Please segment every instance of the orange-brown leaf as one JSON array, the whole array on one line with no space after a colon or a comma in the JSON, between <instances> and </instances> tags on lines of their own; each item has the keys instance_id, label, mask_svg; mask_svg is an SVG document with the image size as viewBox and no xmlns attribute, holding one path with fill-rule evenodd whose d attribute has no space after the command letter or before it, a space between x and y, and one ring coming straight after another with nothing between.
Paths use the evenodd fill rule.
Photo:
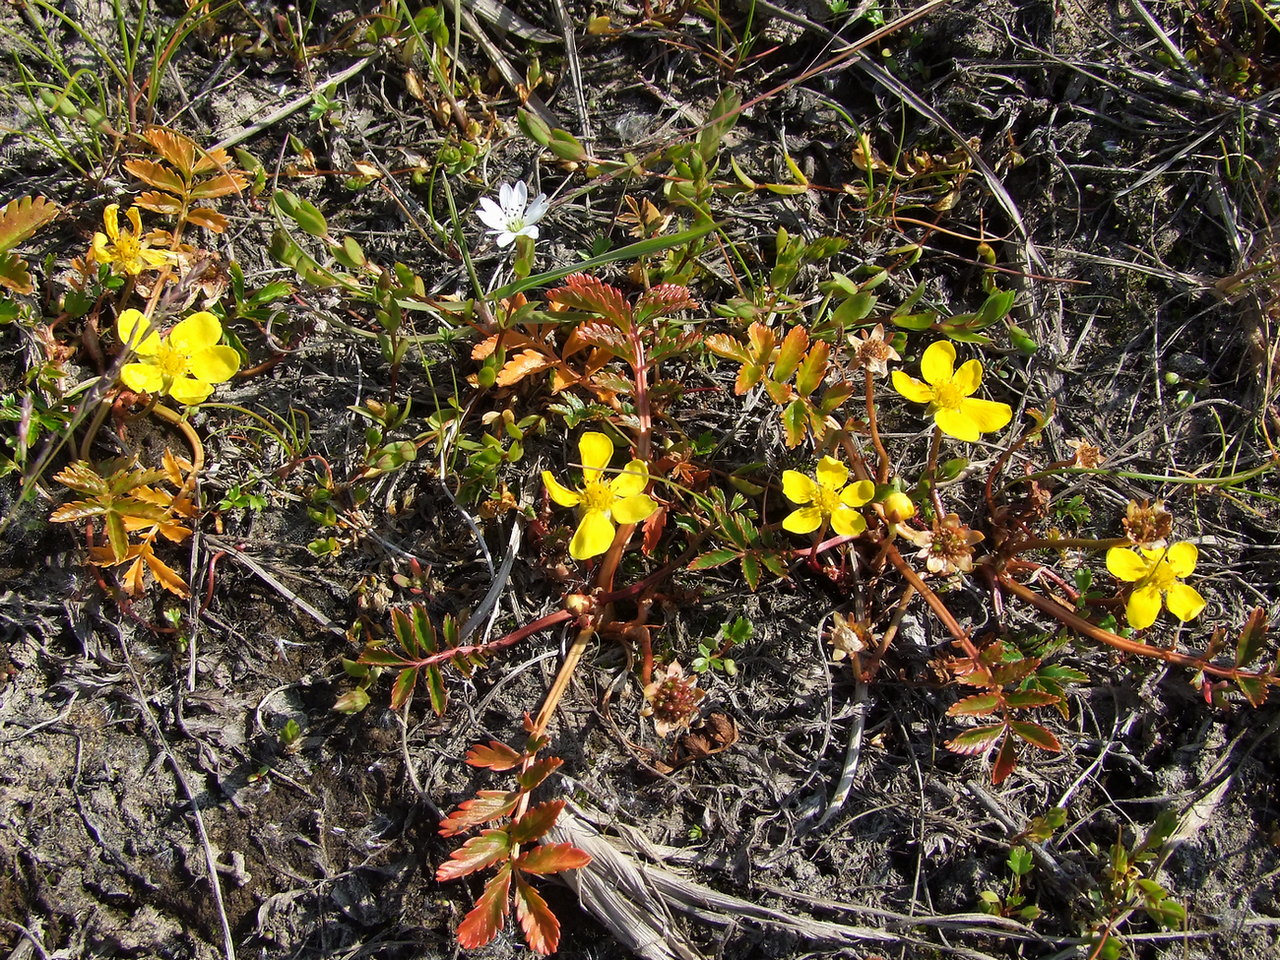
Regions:
<instances>
[{"instance_id":1,"label":"orange-brown leaf","mask_svg":"<svg viewBox=\"0 0 1280 960\"><path fill-rule=\"evenodd\" d=\"M144 132L144 136L160 156L174 166L183 177L189 180L194 172L197 150L195 142L182 134L160 127L151 127Z\"/></svg>"},{"instance_id":2,"label":"orange-brown leaf","mask_svg":"<svg viewBox=\"0 0 1280 960\"><path fill-rule=\"evenodd\" d=\"M476 344L472 349L471 356L473 360L481 361L492 355L497 346L498 340L498 335L494 334Z\"/></svg>"},{"instance_id":3,"label":"orange-brown leaf","mask_svg":"<svg viewBox=\"0 0 1280 960\"><path fill-rule=\"evenodd\" d=\"M522 793L515 791L480 790L475 798L465 801L440 822L439 833L443 836L452 836L483 823L507 816L515 809Z\"/></svg>"},{"instance_id":4,"label":"orange-brown leaf","mask_svg":"<svg viewBox=\"0 0 1280 960\"><path fill-rule=\"evenodd\" d=\"M184 579L151 552L147 551L143 556L153 576L163 588L179 597L186 598L189 594L188 585Z\"/></svg>"},{"instance_id":5,"label":"orange-brown leaf","mask_svg":"<svg viewBox=\"0 0 1280 960\"><path fill-rule=\"evenodd\" d=\"M166 194L155 191L147 191L136 198L134 205L154 212L169 215L179 215L183 209L180 201Z\"/></svg>"},{"instance_id":6,"label":"orange-brown leaf","mask_svg":"<svg viewBox=\"0 0 1280 960\"><path fill-rule=\"evenodd\" d=\"M216 171L226 171L232 165L231 157L224 148L219 148L202 152L193 169L193 174L200 175ZM237 174L241 171L230 171Z\"/></svg>"},{"instance_id":7,"label":"orange-brown leaf","mask_svg":"<svg viewBox=\"0 0 1280 960\"><path fill-rule=\"evenodd\" d=\"M0 211L0 251L6 251L29 238L40 228L55 218L59 211L58 207L43 197L24 196L8 203Z\"/></svg>"},{"instance_id":8,"label":"orange-brown leaf","mask_svg":"<svg viewBox=\"0 0 1280 960\"><path fill-rule=\"evenodd\" d=\"M631 310L620 290L604 283L594 276L579 273L567 277L565 286L549 292L546 299L568 308L594 314L606 319L625 330L629 329L632 315Z\"/></svg>"},{"instance_id":9,"label":"orange-brown leaf","mask_svg":"<svg viewBox=\"0 0 1280 960\"><path fill-rule=\"evenodd\" d=\"M141 597L145 591L145 569L143 557L138 555L123 576L123 583L126 594L134 598Z\"/></svg>"},{"instance_id":10,"label":"orange-brown leaf","mask_svg":"<svg viewBox=\"0 0 1280 960\"><path fill-rule=\"evenodd\" d=\"M565 805L565 801L557 800L541 804L529 810L509 828L511 839L514 844L527 844L540 838L554 825Z\"/></svg>"},{"instance_id":11,"label":"orange-brown leaf","mask_svg":"<svg viewBox=\"0 0 1280 960\"><path fill-rule=\"evenodd\" d=\"M992 783L998 785L1015 769L1017 761L1017 753L1016 740L1010 736L1006 736L997 755L992 771Z\"/></svg>"},{"instance_id":12,"label":"orange-brown leaf","mask_svg":"<svg viewBox=\"0 0 1280 960\"><path fill-rule=\"evenodd\" d=\"M14 253L6 252L0 252L0 285L20 294L31 294L34 289L34 284L29 271L29 266L26 261Z\"/></svg>"},{"instance_id":13,"label":"orange-brown leaf","mask_svg":"<svg viewBox=\"0 0 1280 960\"><path fill-rule=\"evenodd\" d=\"M508 360L499 372L496 381L498 386L510 386L518 382L528 375L542 371L553 365L554 361L550 359L540 352L535 350L524 350Z\"/></svg>"},{"instance_id":14,"label":"orange-brown leaf","mask_svg":"<svg viewBox=\"0 0 1280 960\"><path fill-rule=\"evenodd\" d=\"M556 951L560 935L560 926L558 920L545 901L525 879L517 874L515 878L515 903L516 913L530 950L542 955L548 955Z\"/></svg>"},{"instance_id":15,"label":"orange-brown leaf","mask_svg":"<svg viewBox=\"0 0 1280 960\"><path fill-rule=\"evenodd\" d=\"M509 746L498 741L491 741L486 745L474 745L469 749L465 759L468 764L497 771L511 770L522 762L525 756Z\"/></svg>"},{"instance_id":16,"label":"orange-brown leaf","mask_svg":"<svg viewBox=\"0 0 1280 960\"><path fill-rule=\"evenodd\" d=\"M219 234L225 232L228 222L225 216L209 207L198 207L190 210L187 216L188 222Z\"/></svg>"},{"instance_id":17,"label":"orange-brown leaf","mask_svg":"<svg viewBox=\"0 0 1280 960\"><path fill-rule=\"evenodd\" d=\"M213 199L242 191L247 184L247 179L239 170L223 172L205 181L198 183L191 191L191 197L198 199Z\"/></svg>"},{"instance_id":18,"label":"orange-brown leaf","mask_svg":"<svg viewBox=\"0 0 1280 960\"><path fill-rule=\"evenodd\" d=\"M171 168L163 164L148 159L132 159L125 162L125 169L149 186L157 188L179 197L184 195L187 188L181 177Z\"/></svg>"},{"instance_id":19,"label":"orange-brown leaf","mask_svg":"<svg viewBox=\"0 0 1280 960\"><path fill-rule=\"evenodd\" d=\"M467 949L474 949L488 944L503 928L509 908L509 893L512 875L512 866L508 863L502 866L497 873L487 884L475 907L467 915L457 929L457 939L460 945Z\"/></svg>"}]
</instances>

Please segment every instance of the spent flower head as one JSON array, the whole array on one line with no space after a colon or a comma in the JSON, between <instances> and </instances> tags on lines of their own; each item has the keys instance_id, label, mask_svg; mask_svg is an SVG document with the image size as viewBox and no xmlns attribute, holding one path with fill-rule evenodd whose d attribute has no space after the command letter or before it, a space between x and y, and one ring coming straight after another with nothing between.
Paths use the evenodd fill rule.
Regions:
<instances>
[{"instance_id":1,"label":"spent flower head","mask_svg":"<svg viewBox=\"0 0 1280 960\"><path fill-rule=\"evenodd\" d=\"M644 688L645 706L641 712L643 716L653 716L657 736L665 737L675 730L687 727L696 715L699 702L707 693L698 687L696 677L685 677L682 666L677 662L673 662Z\"/></svg>"},{"instance_id":2,"label":"spent flower head","mask_svg":"<svg viewBox=\"0 0 1280 960\"><path fill-rule=\"evenodd\" d=\"M180 403L195 404L206 400L216 384L229 380L240 367L240 356L233 348L219 344L223 331L217 317L205 311L195 313L176 324L164 338L152 329L149 319L137 309L126 309L117 318L117 333L122 343L133 350L138 359L125 364L121 370L121 379L131 390L159 395L167 394Z\"/></svg>"},{"instance_id":3,"label":"spent flower head","mask_svg":"<svg viewBox=\"0 0 1280 960\"><path fill-rule=\"evenodd\" d=\"M138 208L132 206L125 212L130 226L122 230L119 215L119 205L112 203L105 208L103 217L105 232L94 233L90 258L99 264L110 264L114 272L135 277L144 271L178 263L178 256L171 251L151 249L149 239L142 234L141 220Z\"/></svg>"},{"instance_id":4,"label":"spent flower head","mask_svg":"<svg viewBox=\"0 0 1280 960\"><path fill-rule=\"evenodd\" d=\"M783 519L783 528L791 533L808 534L828 524L841 536L856 536L866 530L866 522L857 509L870 501L874 495L874 484L867 479L846 486L849 470L845 464L829 456L824 456L818 463L814 480L795 470L783 471L783 491L786 497L800 507Z\"/></svg>"},{"instance_id":5,"label":"spent flower head","mask_svg":"<svg viewBox=\"0 0 1280 960\"><path fill-rule=\"evenodd\" d=\"M1126 604L1126 614L1130 625L1137 629L1145 629L1155 622L1163 606L1185 623L1193 619L1205 608L1205 601L1195 589L1180 581L1194 571L1198 558L1198 549L1191 543L1179 542L1162 549L1132 549L1116 546L1107 551L1106 564L1109 571L1120 580L1135 584Z\"/></svg>"},{"instance_id":6,"label":"spent flower head","mask_svg":"<svg viewBox=\"0 0 1280 960\"><path fill-rule=\"evenodd\" d=\"M916 530L901 524L896 530L921 549L917 557L925 562L926 569L932 574L945 576L972 571L974 564L974 545L984 540L984 535L962 523L958 515L953 513L934 519L931 529L926 531Z\"/></svg>"},{"instance_id":7,"label":"spent flower head","mask_svg":"<svg viewBox=\"0 0 1280 960\"><path fill-rule=\"evenodd\" d=\"M1165 547L1172 532L1172 516L1161 499L1153 504L1145 500L1140 504L1135 501L1129 501L1126 514L1122 521L1126 536L1135 546L1152 549Z\"/></svg>"},{"instance_id":8,"label":"spent flower head","mask_svg":"<svg viewBox=\"0 0 1280 960\"><path fill-rule=\"evenodd\" d=\"M937 426L944 433L959 440L976 442L981 434L1000 430L1012 420L1012 408L1007 404L972 397L982 383L983 367L979 360L971 359L955 370L956 350L950 342L943 340L930 345L921 358L922 382L896 369L892 374L893 389L912 402L928 404Z\"/></svg>"},{"instance_id":9,"label":"spent flower head","mask_svg":"<svg viewBox=\"0 0 1280 960\"><path fill-rule=\"evenodd\" d=\"M603 433L587 432L579 439L579 449L583 472L583 486L578 490L569 489L558 482L549 471L543 471L543 480L551 499L561 506L581 508L581 519L570 544L570 556L579 560L595 557L608 550L614 539L616 524L634 524L645 520L658 509L658 505L644 491L649 481L648 466L638 459L629 462L624 469L611 479L606 479L604 471L613 456L614 446L609 437Z\"/></svg>"},{"instance_id":10,"label":"spent flower head","mask_svg":"<svg viewBox=\"0 0 1280 960\"><path fill-rule=\"evenodd\" d=\"M853 351L852 357L854 364L862 367L871 375L884 375L888 372L887 363L891 361L900 361L901 357L894 348L891 342L885 338L885 329L883 324L878 324L871 330L862 332L860 336L850 336L849 341Z\"/></svg>"},{"instance_id":11,"label":"spent flower head","mask_svg":"<svg viewBox=\"0 0 1280 960\"><path fill-rule=\"evenodd\" d=\"M513 185L504 182L500 187L498 203L487 197L480 199L477 216L491 234L495 234L497 246L506 247L513 243L517 237L524 236L536 239L540 233L536 225L548 210L548 197L540 192L530 203L528 195L528 185L522 180Z\"/></svg>"}]
</instances>

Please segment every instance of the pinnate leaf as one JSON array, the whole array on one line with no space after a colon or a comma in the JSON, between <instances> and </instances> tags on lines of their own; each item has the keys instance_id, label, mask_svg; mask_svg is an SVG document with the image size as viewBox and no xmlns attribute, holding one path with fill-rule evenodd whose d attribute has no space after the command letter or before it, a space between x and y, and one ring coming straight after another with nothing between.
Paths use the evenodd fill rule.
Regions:
<instances>
[{"instance_id":1,"label":"pinnate leaf","mask_svg":"<svg viewBox=\"0 0 1280 960\"><path fill-rule=\"evenodd\" d=\"M510 791L480 790L475 798L465 801L440 822L439 833L443 836L452 836L478 825L510 815L518 804L522 792Z\"/></svg>"},{"instance_id":2,"label":"pinnate leaf","mask_svg":"<svg viewBox=\"0 0 1280 960\"><path fill-rule=\"evenodd\" d=\"M393 686L391 697L391 709L400 710L409 700L415 687L419 671L417 667L408 667L401 670Z\"/></svg>"},{"instance_id":3,"label":"pinnate leaf","mask_svg":"<svg viewBox=\"0 0 1280 960\"><path fill-rule=\"evenodd\" d=\"M1035 723L1023 721L1010 721L1010 727L1016 735L1027 742L1044 750L1055 753L1061 751L1060 743L1054 734L1042 725Z\"/></svg>"},{"instance_id":4,"label":"pinnate leaf","mask_svg":"<svg viewBox=\"0 0 1280 960\"><path fill-rule=\"evenodd\" d=\"M718 567L730 562L740 555L738 551L726 548L720 548L701 555L694 559L689 565L690 570L703 570Z\"/></svg>"},{"instance_id":5,"label":"pinnate leaf","mask_svg":"<svg viewBox=\"0 0 1280 960\"><path fill-rule=\"evenodd\" d=\"M450 854L450 859L441 865L436 872L436 879L440 882L456 879L491 865L509 856L511 849L511 838L505 829L489 829L466 841L462 846Z\"/></svg>"},{"instance_id":6,"label":"pinnate leaf","mask_svg":"<svg viewBox=\"0 0 1280 960\"><path fill-rule=\"evenodd\" d=\"M795 326L784 339L777 357L771 379L781 382L789 380L807 351L809 343L809 334L803 326Z\"/></svg>"},{"instance_id":7,"label":"pinnate leaf","mask_svg":"<svg viewBox=\"0 0 1280 960\"><path fill-rule=\"evenodd\" d=\"M6 251L29 238L40 228L52 220L59 213L59 208L45 198L26 196L9 202L0 211L0 251Z\"/></svg>"},{"instance_id":8,"label":"pinnate leaf","mask_svg":"<svg viewBox=\"0 0 1280 960\"><path fill-rule=\"evenodd\" d=\"M592 861L590 855L568 843L538 845L523 853L516 861L516 865L520 871L540 875L547 875L571 869L579 869Z\"/></svg>"},{"instance_id":9,"label":"pinnate leaf","mask_svg":"<svg viewBox=\"0 0 1280 960\"><path fill-rule=\"evenodd\" d=\"M1003 723L972 728L964 731L946 743L947 748L953 752L964 755L975 755L988 749L1001 735L1005 729Z\"/></svg>"},{"instance_id":10,"label":"pinnate leaf","mask_svg":"<svg viewBox=\"0 0 1280 960\"><path fill-rule=\"evenodd\" d=\"M642 323L656 316L669 316L679 311L695 309L697 305L688 288L682 285L667 283L653 287L638 298L635 309L635 321Z\"/></svg>"},{"instance_id":11,"label":"pinnate leaf","mask_svg":"<svg viewBox=\"0 0 1280 960\"><path fill-rule=\"evenodd\" d=\"M557 757L546 757L531 764L528 769L518 775L517 782L523 790L528 791L535 789L538 785L563 764L563 760Z\"/></svg>"},{"instance_id":12,"label":"pinnate leaf","mask_svg":"<svg viewBox=\"0 0 1280 960\"><path fill-rule=\"evenodd\" d=\"M509 908L509 893L512 875L510 863L503 865L498 872L487 884L475 907L467 915L457 929L457 939L460 945L467 949L474 949L488 944L503 928Z\"/></svg>"},{"instance_id":13,"label":"pinnate leaf","mask_svg":"<svg viewBox=\"0 0 1280 960\"><path fill-rule=\"evenodd\" d=\"M125 169L134 176L148 185L178 196L184 195L186 186L182 179L176 172L166 165L145 159L133 159L125 162Z\"/></svg>"},{"instance_id":14,"label":"pinnate leaf","mask_svg":"<svg viewBox=\"0 0 1280 960\"><path fill-rule=\"evenodd\" d=\"M554 953L558 946L560 927L558 920L545 901L525 879L517 874L515 878L515 903L516 915L520 923L528 945L533 952L543 955Z\"/></svg>"},{"instance_id":15,"label":"pinnate leaf","mask_svg":"<svg viewBox=\"0 0 1280 960\"><path fill-rule=\"evenodd\" d=\"M1041 707L1052 705L1060 702L1062 698L1056 694L1041 690L1029 689L1008 693L1005 699L1009 707L1017 709Z\"/></svg>"},{"instance_id":16,"label":"pinnate leaf","mask_svg":"<svg viewBox=\"0 0 1280 960\"><path fill-rule=\"evenodd\" d=\"M467 763L473 766L499 771L509 770L519 765L525 756L507 745L497 741L491 741L486 745L473 745L469 750L465 758Z\"/></svg>"},{"instance_id":17,"label":"pinnate leaf","mask_svg":"<svg viewBox=\"0 0 1280 960\"><path fill-rule=\"evenodd\" d=\"M574 310L595 314L613 323L625 331L630 329L632 313L621 291L588 274L578 273L566 277L566 285L547 293L547 299Z\"/></svg>"},{"instance_id":18,"label":"pinnate leaf","mask_svg":"<svg viewBox=\"0 0 1280 960\"><path fill-rule=\"evenodd\" d=\"M947 716L985 716L991 714L1000 703L1001 695L994 693L983 693L964 698L951 706L947 711Z\"/></svg>"},{"instance_id":19,"label":"pinnate leaf","mask_svg":"<svg viewBox=\"0 0 1280 960\"><path fill-rule=\"evenodd\" d=\"M531 809L510 827L511 840L515 844L527 844L543 836L555 823L565 804L562 799L541 804Z\"/></svg>"},{"instance_id":20,"label":"pinnate leaf","mask_svg":"<svg viewBox=\"0 0 1280 960\"><path fill-rule=\"evenodd\" d=\"M1237 644L1236 659L1236 666L1243 666L1255 660L1261 654L1266 638L1268 627L1266 610L1260 607L1254 609L1249 616L1242 630Z\"/></svg>"}]
</instances>

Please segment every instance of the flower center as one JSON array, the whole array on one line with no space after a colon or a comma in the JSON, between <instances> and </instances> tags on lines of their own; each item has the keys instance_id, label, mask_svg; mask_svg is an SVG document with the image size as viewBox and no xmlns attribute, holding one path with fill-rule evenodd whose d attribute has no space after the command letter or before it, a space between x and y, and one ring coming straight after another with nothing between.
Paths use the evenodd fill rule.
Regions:
<instances>
[{"instance_id":1,"label":"flower center","mask_svg":"<svg viewBox=\"0 0 1280 960\"><path fill-rule=\"evenodd\" d=\"M126 266L136 264L139 260L142 244L138 238L128 232L122 232L115 243L115 250L118 260Z\"/></svg>"},{"instance_id":2,"label":"flower center","mask_svg":"<svg viewBox=\"0 0 1280 960\"><path fill-rule=\"evenodd\" d=\"M840 497L840 491L831 486L819 485L816 492L813 502L825 518L834 514L841 504Z\"/></svg>"},{"instance_id":3,"label":"flower center","mask_svg":"<svg viewBox=\"0 0 1280 960\"><path fill-rule=\"evenodd\" d=\"M934 402L939 408L951 410L958 410L966 396L961 389L952 382L933 385Z\"/></svg>"},{"instance_id":4,"label":"flower center","mask_svg":"<svg viewBox=\"0 0 1280 960\"><path fill-rule=\"evenodd\" d=\"M181 352L171 347L166 343L162 343L155 354L154 361L166 378L177 378L183 376L187 371L188 358Z\"/></svg>"},{"instance_id":5,"label":"flower center","mask_svg":"<svg viewBox=\"0 0 1280 960\"><path fill-rule=\"evenodd\" d=\"M1163 591L1168 589L1176 579L1172 566L1167 559L1160 558L1143 579L1145 583Z\"/></svg>"},{"instance_id":6,"label":"flower center","mask_svg":"<svg viewBox=\"0 0 1280 960\"><path fill-rule=\"evenodd\" d=\"M599 481L593 481L585 484L582 496L582 506L586 512L597 511L608 513L615 499L613 492L606 483Z\"/></svg>"}]
</instances>

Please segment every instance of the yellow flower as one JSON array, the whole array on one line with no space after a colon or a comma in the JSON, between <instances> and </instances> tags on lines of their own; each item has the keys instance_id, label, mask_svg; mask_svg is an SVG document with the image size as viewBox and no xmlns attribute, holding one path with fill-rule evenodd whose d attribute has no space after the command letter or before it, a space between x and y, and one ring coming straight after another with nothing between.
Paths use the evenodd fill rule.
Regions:
<instances>
[{"instance_id":1,"label":"yellow flower","mask_svg":"<svg viewBox=\"0 0 1280 960\"><path fill-rule=\"evenodd\" d=\"M968 442L978 441L981 433L998 431L1008 424L1012 417L1012 408L1004 403L972 398L982 380L983 367L978 359L971 359L955 370L956 350L949 341L938 341L925 350L921 362L923 382L896 370L891 373L894 390L910 401L928 404L937 426L947 435Z\"/></svg>"},{"instance_id":2,"label":"yellow flower","mask_svg":"<svg viewBox=\"0 0 1280 960\"><path fill-rule=\"evenodd\" d=\"M624 525L638 523L649 518L659 507L644 491L649 481L648 467L643 461L633 460L617 475L606 481L604 472L614 452L614 446L609 437L602 433L588 432L579 439L579 449L583 472L583 487L575 492L556 481L549 471L543 471L543 480L551 499L561 506L582 508L581 519L570 544L570 556L579 560L597 556L608 550L615 536L614 522Z\"/></svg>"},{"instance_id":3,"label":"yellow flower","mask_svg":"<svg viewBox=\"0 0 1280 960\"><path fill-rule=\"evenodd\" d=\"M1137 629L1143 629L1153 624L1163 606L1184 622L1194 619L1204 609L1205 601L1195 589L1178 581L1193 573L1198 557L1198 550L1192 543L1183 542L1170 545L1167 549L1133 549L1114 547L1107 552L1106 564L1109 571L1120 580L1136 584L1127 602L1126 613L1130 625Z\"/></svg>"},{"instance_id":4,"label":"yellow flower","mask_svg":"<svg viewBox=\"0 0 1280 960\"><path fill-rule=\"evenodd\" d=\"M845 464L829 456L823 456L816 469L816 481L797 471L788 470L783 473L783 492L789 500L801 506L784 518L782 526L787 531L799 534L810 533L829 523L836 533L843 536L856 536L866 529L866 522L856 508L868 503L874 495L874 485L869 479L845 486L849 471Z\"/></svg>"},{"instance_id":5,"label":"yellow flower","mask_svg":"<svg viewBox=\"0 0 1280 960\"><path fill-rule=\"evenodd\" d=\"M130 207L125 213L133 229L120 230L119 204L110 204L105 208L103 217L106 234L95 232L90 257L97 263L110 264L116 272L136 276L146 270L177 263L177 255L170 251L149 249L149 239L142 236L140 213L136 207Z\"/></svg>"},{"instance_id":6,"label":"yellow flower","mask_svg":"<svg viewBox=\"0 0 1280 960\"><path fill-rule=\"evenodd\" d=\"M149 319L136 309L121 311L117 321L117 333L122 343L131 348L138 358L137 362L126 363L121 370L121 379L132 391L166 394L183 404L200 403L209 396L215 383L228 381L239 370L240 358L234 349L219 344L222 334L220 322L212 313L197 312L176 324L164 339L152 329Z\"/></svg>"}]
</instances>

